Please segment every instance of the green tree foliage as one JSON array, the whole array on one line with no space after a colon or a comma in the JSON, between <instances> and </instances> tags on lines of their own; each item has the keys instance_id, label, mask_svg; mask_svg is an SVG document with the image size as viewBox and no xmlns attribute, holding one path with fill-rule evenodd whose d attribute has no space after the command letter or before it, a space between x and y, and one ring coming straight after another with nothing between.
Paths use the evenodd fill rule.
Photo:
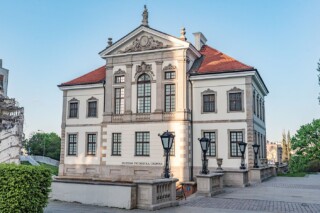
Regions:
<instances>
[{"instance_id":1,"label":"green tree foliage","mask_svg":"<svg viewBox=\"0 0 320 213\"><path fill-rule=\"evenodd\" d=\"M295 135L291 138L291 148L294 153L292 156L290 163L290 168L293 172L304 171L308 170L310 166L315 164L315 162L320 162L320 119L316 119L318 120L313 120L313 122L302 126L300 128Z\"/></svg>"},{"instance_id":2,"label":"green tree foliage","mask_svg":"<svg viewBox=\"0 0 320 213\"><path fill-rule=\"evenodd\" d=\"M33 134L30 138L25 141L24 145L27 152L31 155L37 155L49 157L58 160L60 159L60 154L61 138L55 133L48 133L38 132Z\"/></svg>"},{"instance_id":3,"label":"green tree foliage","mask_svg":"<svg viewBox=\"0 0 320 213\"><path fill-rule=\"evenodd\" d=\"M48 198L50 190L51 182L51 174L49 170L43 167L37 166L31 166L11 164L0 164L0 212L11 213L42 213L44 208L48 202Z\"/></svg>"}]
</instances>

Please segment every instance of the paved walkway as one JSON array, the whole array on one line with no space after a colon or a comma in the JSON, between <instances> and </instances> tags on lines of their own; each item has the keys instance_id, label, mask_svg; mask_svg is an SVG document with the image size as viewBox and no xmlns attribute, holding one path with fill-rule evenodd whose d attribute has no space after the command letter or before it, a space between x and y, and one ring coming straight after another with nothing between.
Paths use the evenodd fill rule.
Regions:
<instances>
[{"instance_id":1,"label":"paved walkway","mask_svg":"<svg viewBox=\"0 0 320 213\"><path fill-rule=\"evenodd\" d=\"M300 178L282 177L276 177L260 184L244 188L226 188L226 193L211 198L203 197L194 197L182 202L178 207L162 209L154 212L169 213L192 213L196 212L207 213L211 212L228 213L242 213L265 212L280 213L284 212L297 213L320 213L320 174ZM76 203L67 203L54 201L50 201L49 206L45 209L45 213L65 212L76 213L88 212L93 213L125 213L148 212L150 211L136 210L126 210L102 207L78 204Z\"/></svg>"}]
</instances>

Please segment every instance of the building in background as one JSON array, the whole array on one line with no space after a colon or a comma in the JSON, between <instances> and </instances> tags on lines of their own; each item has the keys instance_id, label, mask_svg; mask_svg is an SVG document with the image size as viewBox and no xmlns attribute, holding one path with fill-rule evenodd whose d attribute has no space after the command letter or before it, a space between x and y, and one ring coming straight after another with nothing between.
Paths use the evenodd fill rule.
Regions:
<instances>
[{"instance_id":1,"label":"building in background","mask_svg":"<svg viewBox=\"0 0 320 213\"><path fill-rule=\"evenodd\" d=\"M101 58L105 60L104 65L76 79L60 84L59 88L63 91L62 142L59 175L73 177L91 177L109 180L131 181L137 179L149 179L163 177L164 153L158 134L168 130L176 135L171 154L170 164L172 175L181 181L193 179L200 171L202 154L198 138L205 136L211 139L210 149L208 153L209 170L214 171L217 167L217 158L223 158L222 167L226 170L239 170L241 155L238 144L245 141L248 145L245 156L246 166L251 169L254 163L253 143L261 144L259 159L267 159L266 143L265 108L265 100L268 90L259 73L254 67L246 65L206 44L207 38L200 32L194 33L195 43L187 41L185 29L182 29L179 38L149 27L148 12L145 8L141 25L114 43L109 37L108 46L99 53Z\"/></svg>"},{"instance_id":2,"label":"building in background","mask_svg":"<svg viewBox=\"0 0 320 213\"><path fill-rule=\"evenodd\" d=\"M0 58L0 163L19 163L20 154L22 145L22 141L24 137L23 130L24 115L24 111L23 107L20 107L18 103L14 98L10 98L7 96L8 84L9 70L3 68L2 64L2 60Z\"/></svg>"}]
</instances>

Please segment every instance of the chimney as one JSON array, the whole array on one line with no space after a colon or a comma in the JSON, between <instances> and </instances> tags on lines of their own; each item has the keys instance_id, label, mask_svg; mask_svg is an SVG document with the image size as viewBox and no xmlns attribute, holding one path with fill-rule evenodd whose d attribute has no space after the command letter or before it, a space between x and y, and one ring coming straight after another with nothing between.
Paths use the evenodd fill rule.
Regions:
<instances>
[{"instance_id":1,"label":"chimney","mask_svg":"<svg viewBox=\"0 0 320 213\"><path fill-rule=\"evenodd\" d=\"M197 50L200 51L201 47L206 44L207 40L204 35L200 32L195 32L197 33L193 33L193 34L195 38L195 43L194 43Z\"/></svg>"}]
</instances>

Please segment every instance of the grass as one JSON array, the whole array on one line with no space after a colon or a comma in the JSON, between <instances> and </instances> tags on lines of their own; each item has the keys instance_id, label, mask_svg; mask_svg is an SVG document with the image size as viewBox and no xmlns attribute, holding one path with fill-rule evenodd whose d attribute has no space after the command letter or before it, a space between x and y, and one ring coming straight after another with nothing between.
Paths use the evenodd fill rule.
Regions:
<instances>
[{"instance_id":1,"label":"grass","mask_svg":"<svg viewBox=\"0 0 320 213\"><path fill-rule=\"evenodd\" d=\"M304 176L309 173L304 172L297 172L295 173L290 173L282 174L278 174L278 176L287 177L306 177Z\"/></svg>"},{"instance_id":2,"label":"grass","mask_svg":"<svg viewBox=\"0 0 320 213\"><path fill-rule=\"evenodd\" d=\"M52 175L58 175L58 167L50 165L44 163L40 163L39 161L40 166L44 167L50 170ZM33 166L27 161L21 161L20 163L23 165L28 165Z\"/></svg>"}]
</instances>

